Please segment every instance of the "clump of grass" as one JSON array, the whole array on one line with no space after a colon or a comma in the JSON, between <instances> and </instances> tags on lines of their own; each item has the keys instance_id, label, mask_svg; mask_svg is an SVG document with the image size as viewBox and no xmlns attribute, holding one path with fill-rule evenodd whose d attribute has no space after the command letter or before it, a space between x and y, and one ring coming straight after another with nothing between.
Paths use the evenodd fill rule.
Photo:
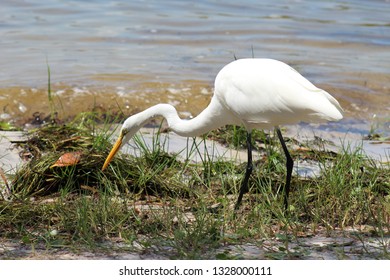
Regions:
<instances>
[{"instance_id":1,"label":"clump of grass","mask_svg":"<svg viewBox=\"0 0 390 280\"><path fill-rule=\"evenodd\" d=\"M23 154L28 156L32 159L18 170L12 183L12 190L15 195L23 197L28 196L47 195L63 190L78 192L91 192L103 191L108 193L147 194L159 195L168 194L172 196L183 195L188 195L188 187L184 185L180 177L182 165L175 157L157 148L149 152L146 146L142 146L142 142L138 142L144 153L144 157L138 158L127 155L117 156L112 163L108 172L100 171L105 159L112 147L110 139L111 134L103 127L97 128L94 114L81 114L73 122L63 125L52 124L37 129L31 132L29 139L25 145ZM61 155L73 152L81 153L80 161L68 166L52 166Z\"/></svg>"},{"instance_id":2,"label":"clump of grass","mask_svg":"<svg viewBox=\"0 0 390 280\"><path fill-rule=\"evenodd\" d=\"M69 190L80 190L82 186L90 186L95 187L99 186L104 175L98 170L104 161L104 156L110 145L109 138L105 136L97 135L87 127L76 123L71 123L64 125L49 125L42 127L30 132L29 140L23 146L24 150L23 155L31 157L30 161L17 171L12 186L13 192L17 195L27 196L30 195L45 195L53 193L65 188ZM76 152L82 153L80 162L70 166L56 167L51 167L63 153Z\"/></svg>"},{"instance_id":3,"label":"clump of grass","mask_svg":"<svg viewBox=\"0 0 390 280\"><path fill-rule=\"evenodd\" d=\"M389 202L386 203L390 194L390 184L387 178L390 174L389 169L367 158L361 149L359 148L353 150L347 149L338 155L328 168L323 165L324 171L321 177L316 180L310 191L306 186L306 192L311 192L311 212L313 220L320 221L325 226L344 228L346 226L352 226L369 223L377 224L378 220L385 220L390 221L389 211L384 217L380 217L381 213L385 213ZM380 222L381 226L386 226Z\"/></svg>"},{"instance_id":4,"label":"clump of grass","mask_svg":"<svg viewBox=\"0 0 390 280\"><path fill-rule=\"evenodd\" d=\"M247 130L243 126L231 125L227 125L225 126L210 132L206 136L207 138L218 142L224 145L229 146L233 148L247 148ZM268 134L261 130L254 130L252 133L252 147L257 150L257 145L255 145L256 142L266 144L270 144L274 139Z\"/></svg>"}]
</instances>

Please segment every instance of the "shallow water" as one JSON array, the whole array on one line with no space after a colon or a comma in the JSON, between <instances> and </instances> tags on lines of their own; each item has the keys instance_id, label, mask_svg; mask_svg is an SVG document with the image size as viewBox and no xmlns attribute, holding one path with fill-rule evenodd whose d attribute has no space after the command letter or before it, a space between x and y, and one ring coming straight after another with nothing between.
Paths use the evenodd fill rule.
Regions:
<instances>
[{"instance_id":1,"label":"shallow water","mask_svg":"<svg viewBox=\"0 0 390 280\"><path fill-rule=\"evenodd\" d=\"M362 124L362 132L366 133L373 128L389 134L390 88L390 0L308 1L254 1L248 0L238 1L115 1L7 0L2 2L0 24L0 59L2 67L0 75L0 120L25 119L37 111L48 113L50 109L47 93L47 62L50 66L52 89L57 103L56 108L62 116L72 115L95 107L118 110L118 105L127 115L159 102L168 102L178 107L183 116L196 115L207 105L211 97L214 77L220 68L237 57L269 57L287 62L317 85L328 91L338 99L346 111L346 119L340 123L340 129L349 130L352 122Z\"/></svg>"}]
</instances>

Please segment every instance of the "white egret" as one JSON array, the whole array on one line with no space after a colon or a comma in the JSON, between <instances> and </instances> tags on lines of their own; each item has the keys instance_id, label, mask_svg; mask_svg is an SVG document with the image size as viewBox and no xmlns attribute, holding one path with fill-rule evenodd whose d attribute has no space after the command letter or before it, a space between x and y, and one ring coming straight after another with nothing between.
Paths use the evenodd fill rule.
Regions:
<instances>
[{"instance_id":1,"label":"white egret","mask_svg":"<svg viewBox=\"0 0 390 280\"><path fill-rule=\"evenodd\" d=\"M275 127L279 139L286 157L286 164L287 174L284 189L284 204L287 209L293 163L278 125L286 125L301 122L313 122L336 121L342 119L342 109L337 100L324 90L318 88L287 64L273 59L253 58L247 58L234 61L222 68L216 77L214 87L214 94L208 107L197 116L188 120L180 119L175 108L168 104L158 104L149 108L126 119L121 129L119 137L108 156L103 166L102 171L106 168L119 149L132 138L135 133L147 122L152 118L160 116L166 119L170 129L179 135L187 137L194 137L228 124L243 125L247 131L248 160L245 176L241 186L235 209L239 207L244 193L248 191L248 180L253 168L252 163L252 154L251 133L252 129L271 129Z\"/></svg>"}]
</instances>

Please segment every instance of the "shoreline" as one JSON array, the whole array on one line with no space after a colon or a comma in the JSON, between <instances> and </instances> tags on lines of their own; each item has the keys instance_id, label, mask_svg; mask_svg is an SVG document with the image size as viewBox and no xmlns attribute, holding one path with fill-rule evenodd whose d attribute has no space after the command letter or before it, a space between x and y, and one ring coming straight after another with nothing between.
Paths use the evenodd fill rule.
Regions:
<instances>
[{"instance_id":1,"label":"shoreline","mask_svg":"<svg viewBox=\"0 0 390 280\"><path fill-rule=\"evenodd\" d=\"M360 133L347 133L329 130L326 129L326 125L297 125L293 126L285 126L284 136L299 141L297 142L308 143L320 140L324 143L329 143L324 145L324 149L336 152L342 149L348 149L353 150L360 147L368 158L372 159L380 163L388 163L390 159L390 140L365 140ZM26 131L0 131L0 154L2 154L0 161L0 166L6 174L11 173L19 167L23 162L19 155L20 151L15 147L15 143L22 143L26 141L28 136ZM200 152L204 152L206 146L209 152L212 151L212 158L217 158L221 157L227 160L234 161L241 163L246 160L246 150L230 148L211 140L206 140L206 145L200 147ZM172 132L168 133L161 133L160 136L163 140L167 153L177 154L182 158L186 158L186 148L192 145L193 139L179 136ZM140 130L142 137L150 148L158 128L144 128ZM122 153L128 153L139 157L139 150L130 147L135 145L133 139L127 147L122 149ZM196 163L200 163L200 159L195 155L190 159ZM119 132L117 131L113 136L112 142L114 141ZM202 138L197 137L195 141L202 142ZM254 158L259 156L255 151ZM116 125L119 129L120 124Z\"/></svg>"}]
</instances>

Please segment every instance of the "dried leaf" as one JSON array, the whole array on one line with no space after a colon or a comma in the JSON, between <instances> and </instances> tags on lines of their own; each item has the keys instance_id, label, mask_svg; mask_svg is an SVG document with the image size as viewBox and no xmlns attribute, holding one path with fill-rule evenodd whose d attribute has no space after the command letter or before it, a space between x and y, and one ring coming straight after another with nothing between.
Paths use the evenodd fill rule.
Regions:
<instances>
[{"instance_id":1,"label":"dried leaf","mask_svg":"<svg viewBox=\"0 0 390 280\"><path fill-rule=\"evenodd\" d=\"M75 165L79 163L81 158L81 152L68 152L70 153L66 153L61 156L60 157L54 164L50 166L50 168L57 167L71 166Z\"/></svg>"},{"instance_id":2,"label":"dried leaf","mask_svg":"<svg viewBox=\"0 0 390 280\"><path fill-rule=\"evenodd\" d=\"M81 185L81 187L80 185L81 189L87 190L92 192L94 194L98 193L98 190L96 188L85 185Z\"/></svg>"}]
</instances>

